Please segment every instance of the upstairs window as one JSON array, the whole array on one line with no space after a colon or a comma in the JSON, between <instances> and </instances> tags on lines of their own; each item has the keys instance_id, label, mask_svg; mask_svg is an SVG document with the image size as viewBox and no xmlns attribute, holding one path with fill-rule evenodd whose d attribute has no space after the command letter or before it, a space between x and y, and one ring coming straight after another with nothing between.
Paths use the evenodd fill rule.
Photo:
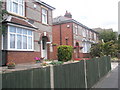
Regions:
<instances>
[{"instance_id":1,"label":"upstairs window","mask_svg":"<svg viewBox=\"0 0 120 90\"><path fill-rule=\"evenodd\" d=\"M46 9L42 8L42 23L47 24L48 24L48 14L47 16L48 13Z\"/></svg>"},{"instance_id":2,"label":"upstairs window","mask_svg":"<svg viewBox=\"0 0 120 90\"><path fill-rule=\"evenodd\" d=\"M78 34L78 28L79 27L75 26L75 34Z\"/></svg>"},{"instance_id":3,"label":"upstairs window","mask_svg":"<svg viewBox=\"0 0 120 90\"><path fill-rule=\"evenodd\" d=\"M7 11L13 13L23 16L24 16L24 0L7 0Z\"/></svg>"},{"instance_id":4,"label":"upstairs window","mask_svg":"<svg viewBox=\"0 0 120 90\"><path fill-rule=\"evenodd\" d=\"M87 30L83 29L83 34L82 32L84 38L85 36L86 38L86 31Z\"/></svg>"},{"instance_id":5,"label":"upstairs window","mask_svg":"<svg viewBox=\"0 0 120 90\"><path fill-rule=\"evenodd\" d=\"M96 40L96 33L94 33L94 40Z\"/></svg>"},{"instance_id":6,"label":"upstairs window","mask_svg":"<svg viewBox=\"0 0 120 90\"><path fill-rule=\"evenodd\" d=\"M74 34L78 34L78 27L76 26L74 26L73 34L74 32Z\"/></svg>"}]
</instances>

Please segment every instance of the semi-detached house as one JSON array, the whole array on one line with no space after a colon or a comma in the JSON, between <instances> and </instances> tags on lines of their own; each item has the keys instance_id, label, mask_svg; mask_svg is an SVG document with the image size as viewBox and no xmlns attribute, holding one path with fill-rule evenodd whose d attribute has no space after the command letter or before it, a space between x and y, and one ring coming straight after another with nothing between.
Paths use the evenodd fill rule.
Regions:
<instances>
[{"instance_id":1,"label":"semi-detached house","mask_svg":"<svg viewBox=\"0 0 120 90\"><path fill-rule=\"evenodd\" d=\"M95 31L91 29L79 22L73 19L72 18L72 17L71 13L70 13L66 11L65 15L63 16L59 16L53 19L53 43L57 44L58 46L61 45L69 45L74 47L73 59L87 57L89 56L90 48L91 48L91 44L96 43L98 43L98 33ZM57 46L54 46L54 59L57 59Z\"/></svg>"},{"instance_id":2,"label":"semi-detached house","mask_svg":"<svg viewBox=\"0 0 120 90\"><path fill-rule=\"evenodd\" d=\"M2 10L5 10L9 13L5 14L4 13L2 24L3 28L2 41L2 47L1 45L2 53L2 59L3 65L12 60L16 62L14 63L24 63L33 62L34 58L37 57L43 57L46 59L51 59L52 57L53 49L51 44L52 42L52 12L55 8L45 3L40 0L4 0L2 3Z\"/></svg>"}]
</instances>

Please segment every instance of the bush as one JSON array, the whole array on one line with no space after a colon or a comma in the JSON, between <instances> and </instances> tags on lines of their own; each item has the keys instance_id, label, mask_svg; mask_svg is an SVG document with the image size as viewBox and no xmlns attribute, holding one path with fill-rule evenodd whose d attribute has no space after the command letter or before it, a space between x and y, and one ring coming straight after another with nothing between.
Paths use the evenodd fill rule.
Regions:
<instances>
[{"instance_id":1,"label":"bush","mask_svg":"<svg viewBox=\"0 0 120 90\"><path fill-rule=\"evenodd\" d=\"M66 45L62 45L58 47L58 52L57 57L58 55L58 61L66 61L71 60L72 56L73 48L74 47Z\"/></svg>"}]
</instances>

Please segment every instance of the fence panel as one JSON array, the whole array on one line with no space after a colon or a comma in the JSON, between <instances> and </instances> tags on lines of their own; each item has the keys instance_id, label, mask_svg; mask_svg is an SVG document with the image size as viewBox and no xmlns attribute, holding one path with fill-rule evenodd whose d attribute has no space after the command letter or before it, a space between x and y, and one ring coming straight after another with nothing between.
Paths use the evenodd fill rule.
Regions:
<instances>
[{"instance_id":1,"label":"fence panel","mask_svg":"<svg viewBox=\"0 0 120 90\"><path fill-rule=\"evenodd\" d=\"M25 70L23 71L17 71L9 73L4 73L2 76L2 87L5 88L31 88L32 79L31 81L30 77L31 79L31 70Z\"/></svg>"},{"instance_id":2,"label":"fence panel","mask_svg":"<svg viewBox=\"0 0 120 90\"><path fill-rule=\"evenodd\" d=\"M106 61L107 65L106 63L107 68L107 72L109 72L111 69L111 60L110 56L108 56L106 57Z\"/></svg>"},{"instance_id":3,"label":"fence panel","mask_svg":"<svg viewBox=\"0 0 120 90\"><path fill-rule=\"evenodd\" d=\"M85 62L81 61L77 63L66 64L64 65L54 66L54 84L55 88L85 88L85 80L84 67L84 63Z\"/></svg>"},{"instance_id":4,"label":"fence panel","mask_svg":"<svg viewBox=\"0 0 120 90\"><path fill-rule=\"evenodd\" d=\"M107 64L106 61L106 57L102 57L98 59L99 61L99 68L100 74L100 78L104 76L105 76L105 75L107 72L107 66L106 68Z\"/></svg>"},{"instance_id":5,"label":"fence panel","mask_svg":"<svg viewBox=\"0 0 120 90\"><path fill-rule=\"evenodd\" d=\"M50 88L50 67L44 67L46 68L41 68L33 69L33 88Z\"/></svg>"},{"instance_id":6,"label":"fence panel","mask_svg":"<svg viewBox=\"0 0 120 90\"><path fill-rule=\"evenodd\" d=\"M87 60L86 63L86 68L87 82L87 87L89 88L93 86L99 79L99 75L98 62L98 58L94 58L90 60Z\"/></svg>"},{"instance_id":7,"label":"fence panel","mask_svg":"<svg viewBox=\"0 0 120 90\"><path fill-rule=\"evenodd\" d=\"M6 73L5 72L2 76L2 87L5 88L50 88L50 68L48 67L44 68L33 69L27 70L17 71Z\"/></svg>"}]
</instances>

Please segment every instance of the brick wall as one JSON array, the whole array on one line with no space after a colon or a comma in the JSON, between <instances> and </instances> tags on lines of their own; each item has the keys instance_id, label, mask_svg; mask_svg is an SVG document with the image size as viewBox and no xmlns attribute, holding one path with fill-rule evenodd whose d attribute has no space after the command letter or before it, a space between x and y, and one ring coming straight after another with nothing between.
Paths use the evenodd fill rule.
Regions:
<instances>
[{"instance_id":1,"label":"brick wall","mask_svg":"<svg viewBox=\"0 0 120 90\"><path fill-rule=\"evenodd\" d=\"M14 60L16 64L21 63L28 63L36 61L33 59L36 57L40 57L40 52L27 52L19 51L21 52L15 51L8 51L7 54L7 62L11 62L9 61Z\"/></svg>"},{"instance_id":2,"label":"brick wall","mask_svg":"<svg viewBox=\"0 0 120 90\"><path fill-rule=\"evenodd\" d=\"M53 55L53 59L57 59L57 47L60 45L67 45L65 44L70 45L72 46L73 44L73 38L72 33L73 31L72 30L73 26L72 28L72 23L66 23L68 24L55 25L53 25L53 34L52 32L53 36L53 43L59 44L57 46L53 46L53 52L54 50ZM69 27L67 27L67 25L71 26ZM61 32L61 34L59 33ZM67 38L67 42L66 40ZM61 31L60 30L61 28Z\"/></svg>"}]
</instances>

